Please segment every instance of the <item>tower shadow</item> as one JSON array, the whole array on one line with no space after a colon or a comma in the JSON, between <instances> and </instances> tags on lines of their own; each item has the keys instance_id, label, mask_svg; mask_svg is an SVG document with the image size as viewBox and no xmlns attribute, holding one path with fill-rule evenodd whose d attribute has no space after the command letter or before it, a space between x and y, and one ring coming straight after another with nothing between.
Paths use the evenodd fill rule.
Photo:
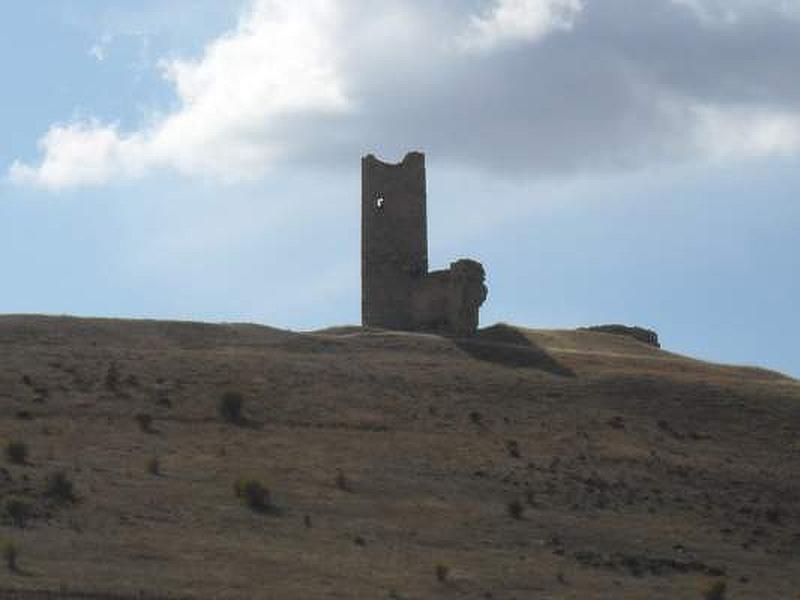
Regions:
<instances>
[{"instance_id":1,"label":"tower shadow","mask_svg":"<svg viewBox=\"0 0 800 600\"><path fill-rule=\"evenodd\" d=\"M467 338L453 338L455 345L474 359L514 368L532 368L565 377L574 377L575 373L568 367L560 363L542 348L537 345L515 328L504 324L499 324L479 330L474 336Z\"/></svg>"}]
</instances>

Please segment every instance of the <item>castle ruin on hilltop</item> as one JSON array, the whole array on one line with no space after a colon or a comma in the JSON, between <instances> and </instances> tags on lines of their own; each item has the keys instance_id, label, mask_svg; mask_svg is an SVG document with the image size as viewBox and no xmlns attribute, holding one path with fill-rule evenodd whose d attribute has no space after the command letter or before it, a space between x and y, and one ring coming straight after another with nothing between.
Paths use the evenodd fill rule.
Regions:
<instances>
[{"instance_id":1,"label":"castle ruin on hilltop","mask_svg":"<svg viewBox=\"0 0 800 600\"><path fill-rule=\"evenodd\" d=\"M410 151L399 164L384 163L371 154L362 158L362 322L364 326L411 331L433 331L458 336L467 336L476 333L479 320L479 308L486 299L485 271L478 261L463 259L453 262L447 270L428 272L425 154Z\"/></svg>"}]
</instances>

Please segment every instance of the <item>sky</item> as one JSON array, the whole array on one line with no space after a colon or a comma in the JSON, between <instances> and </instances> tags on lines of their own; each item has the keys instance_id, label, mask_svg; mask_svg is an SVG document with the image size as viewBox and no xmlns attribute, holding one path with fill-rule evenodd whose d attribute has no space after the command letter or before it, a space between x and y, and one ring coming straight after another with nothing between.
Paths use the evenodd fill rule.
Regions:
<instances>
[{"instance_id":1,"label":"sky","mask_svg":"<svg viewBox=\"0 0 800 600\"><path fill-rule=\"evenodd\" d=\"M44 0L5 3L0 28L0 68L3 96L0 114L0 312L245 322L302 330L360 322L360 157L368 152L395 163L410 149L427 153L430 266L441 269L460 257L475 258L485 264L489 294L481 316L482 325L503 322L537 328L563 328L618 322L656 329L666 349L711 361L762 366L800 377L798 297L800 210L800 0L324 0Z\"/></svg>"}]
</instances>

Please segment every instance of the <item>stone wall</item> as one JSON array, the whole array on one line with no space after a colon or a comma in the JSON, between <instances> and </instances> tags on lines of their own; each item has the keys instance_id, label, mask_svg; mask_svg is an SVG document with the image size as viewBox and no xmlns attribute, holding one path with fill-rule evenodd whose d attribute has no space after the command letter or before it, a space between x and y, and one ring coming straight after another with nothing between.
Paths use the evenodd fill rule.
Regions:
<instances>
[{"instance_id":1,"label":"stone wall","mask_svg":"<svg viewBox=\"0 0 800 600\"><path fill-rule=\"evenodd\" d=\"M425 166L423 153L412 152L406 155L402 162L395 164L384 163L370 154L362 159L362 320L364 325L395 329L409 329L413 327L413 317L411 313L411 295L418 279L428 272Z\"/></svg>"},{"instance_id":2,"label":"stone wall","mask_svg":"<svg viewBox=\"0 0 800 600\"><path fill-rule=\"evenodd\" d=\"M462 259L453 263L447 270L428 273L425 163L423 153L411 152L398 164L387 164L370 155L362 158L362 322L365 326L404 330L436 331L461 336L471 335L478 327L479 308L486 298L485 274L482 265L474 260Z\"/></svg>"},{"instance_id":3,"label":"stone wall","mask_svg":"<svg viewBox=\"0 0 800 600\"><path fill-rule=\"evenodd\" d=\"M631 337L646 344L659 348L661 347L657 333L655 331L636 326L629 326L618 324L608 324L581 328L586 330L617 335L621 335Z\"/></svg>"}]
</instances>

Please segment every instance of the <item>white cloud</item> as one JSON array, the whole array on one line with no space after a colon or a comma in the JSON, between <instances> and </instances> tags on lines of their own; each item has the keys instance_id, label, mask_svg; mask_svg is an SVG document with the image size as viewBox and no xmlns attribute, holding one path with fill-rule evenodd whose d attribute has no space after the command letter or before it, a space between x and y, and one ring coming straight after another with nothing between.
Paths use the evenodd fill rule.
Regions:
<instances>
[{"instance_id":1,"label":"white cloud","mask_svg":"<svg viewBox=\"0 0 800 600\"><path fill-rule=\"evenodd\" d=\"M104 183L114 177L122 176L127 177L139 175L147 168L149 160L145 140L138 134L122 137L115 125L103 125L95 121L53 126L39 143L45 155L43 162L35 168L16 161L10 168L9 175L12 182L55 189L77 185L92 185Z\"/></svg>"},{"instance_id":2,"label":"white cloud","mask_svg":"<svg viewBox=\"0 0 800 600\"><path fill-rule=\"evenodd\" d=\"M554 31L563 30L570 30L583 7L581 0L495 0L493 6L483 14L472 16L468 31L459 41L463 48L485 50L507 43L529 41L535 41Z\"/></svg>"},{"instance_id":3,"label":"white cloud","mask_svg":"<svg viewBox=\"0 0 800 600\"><path fill-rule=\"evenodd\" d=\"M96 44L91 47L89 51L89 55L94 58L99 62L103 62L107 56L106 48L100 44Z\"/></svg>"},{"instance_id":4,"label":"white cloud","mask_svg":"<svg viewBox=\"0 0 800 600\"><path fill-rule=\"evenodd\" d=\"M707 105L698 105L693 108L697 121L696 134L696 143L702 154L714 160L726 160L742 158L760 158L772 156L790 156L800 151L800 112L777 111L757 107L737 106L731 107Z\"/></svg>"},{"instance_id":5,"label":"white cloud","mask_svg":"<svg viewBox=\"0 0 800 600\"><path fill-rule=\"evenodd\" d=\"M760 158L800 153L798 136L800 20L786 18L794 4L775 0L642 0L632 12L629 0L605 0L594 5L577 0L383 0L380 4L363 0L253 0L234 28L209 43L197 58L162 60L159 65L177 100L175 109L150 118L133 131L92 120L53 125L40 141L42 158L35 163L14 162L7 175L16 183L54 189L141 177L160 170L231 180L258 177L280 161L339 164L367 151L398 157L408 148L422 148L444 161L487 169L523 172L529 177L584 170L634 169L656 163L712 159ZM724 15L723 8L741 16L761 5L761 18L744 20L721 35L718 27L696 26L687 18L688 9ZM551 37L546 44L534 43L559 30L571 33ZM497 51L512 44L514 52Z\"/></svg>"},{"instance_id":6,"label":"white cloud","mask_svg":"<svg viewBox=\"0 0 800 600\"><path fill-rule=\"evenodd\" d=\"M736 25L745 19L771 14L789 18L800 18L800 2L796 0L670 0L675 4L683 6L691 10L700 21L707 25Z\"/></svg>"},{"instance_id":7,"label":"white cloud","mask_svg":"<svg viewBox=\"0 0 800 600\"><path fill-rule=\"evenodd\" d=\"M175 60L162 62L164 76L174 85L180 106L176 111L154 120L148 128L132 133L120 132L117 126L92 121L53 126L39 143L44 155L41 165L31 166L16 161L8 172L12 181L53 189L85 184L100 184L115 178L138 177L155 168L170 168L186 174L241 178L256 177L283 149L269 139L270 127L283 117L304 113L337 112L345 110L348 104L337 60L335 35L339 9L335 0L309 0L301 4L290 0L257 0L235 29L212 42L198 60Z\"/></svg>"}]
</instances>

